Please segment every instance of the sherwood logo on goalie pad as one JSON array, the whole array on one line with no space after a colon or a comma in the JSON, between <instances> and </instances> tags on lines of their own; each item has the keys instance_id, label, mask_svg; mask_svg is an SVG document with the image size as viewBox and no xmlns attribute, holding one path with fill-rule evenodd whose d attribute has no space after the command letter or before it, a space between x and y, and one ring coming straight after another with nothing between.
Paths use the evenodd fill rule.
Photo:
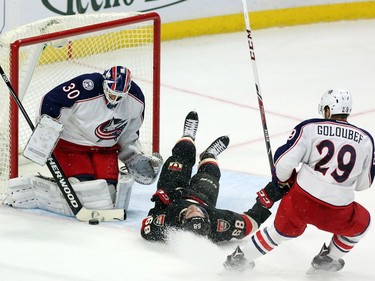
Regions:
<instances>
[{"instance_id":1,"label":"sherwood logo on goalie pad","mask_svg":"<svg viewBox=\"0 0 375 281\"><path fill-rule=\"evenodd\" d=\"M75 208L79 208L79 205L75 197L71 192L72 190L68 185L68 184L65 179L61 173L59 168L56 164L52 157L50 157L49 159L48 157L48 162L50 165L51 169L54 173L56 177L59 181L61 185L63 188L63 190L66 195L68 199L70 204Z\"/></svg>"}]
</instances>

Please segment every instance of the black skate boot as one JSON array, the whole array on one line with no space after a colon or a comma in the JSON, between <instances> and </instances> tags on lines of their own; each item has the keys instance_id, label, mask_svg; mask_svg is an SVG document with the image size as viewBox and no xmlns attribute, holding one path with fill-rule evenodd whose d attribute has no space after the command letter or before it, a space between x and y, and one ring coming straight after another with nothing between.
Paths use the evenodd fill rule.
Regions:
<instances>
[{"instance_id":1,"label":"black skate boot","mask_svg":"<svg viewBox=\"0 0 375 281\"><path fill-rule=\"evenodd\" d=\"M252 262L247 262L247 260L244 256L244 254L242 250L241 250L239 246L238 246L232 254L227 256L227 260L223 264L225 269L228 271L236 270L238 271L242 271L246 269L250 269L254 268L255 264L252 260Z\"/></svg>"},{"instance_id":2,"label":"black skate boot","mask_svg":"<svg viewBox=\"0 0 375 281\"><path fill-rule=\"evenodd\" d=\"M222 136L218 138L212 143L210 145L207 149L200 154L200 160L202 160L208 158L215 158L227 148L229 144L229 137L227 136Z\"/></svg>"},{"instance_id":3,"label":"black skate boot","mask_svg":"<svg viewBox=\"0 0 375 281\"><path fill-rule=\"evenodd\" d=\"M189 112L185 119L183 133L183 137L189 137L193 140L195 140L197 130L199 121L197 112L193 111Z\"/></svg>"},{"instance_id":4,"label":"black skate boot","mask_svg":"<svg viewBox=\"0 0 375 281\"><path fill-rule=\"evenodd\" d=\"M311 263L312 268L307 272L309 273L313 273L322 271L329 272L334 272L339 271L344 267L345 263L343 259L341 259L335 260L328 256L329 252L329 248L324 244L319 254L314 257Z\"/></svg>"}]
</instances>

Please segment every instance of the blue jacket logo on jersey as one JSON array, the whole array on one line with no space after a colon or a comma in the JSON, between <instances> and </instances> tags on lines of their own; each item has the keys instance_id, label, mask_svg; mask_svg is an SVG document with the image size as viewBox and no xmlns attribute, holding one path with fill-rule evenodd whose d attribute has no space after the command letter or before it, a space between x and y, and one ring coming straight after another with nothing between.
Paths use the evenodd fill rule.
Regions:
<instances>
[{"instance_id":1,"label":"blue jacket logo on jersey","mask_svg":"<svg viewBox=\"0 0 375 281\"><path fill-rule=\"evenodd\" d=\"M95 131L95 135L99 138L98 142L102 141L103 140L110 140L112 139L117 140L117 139L121 134L127 123L127 121L122 119L112 118L112 119L105 122L98 126Z\"/></svg>"}]
</instances>

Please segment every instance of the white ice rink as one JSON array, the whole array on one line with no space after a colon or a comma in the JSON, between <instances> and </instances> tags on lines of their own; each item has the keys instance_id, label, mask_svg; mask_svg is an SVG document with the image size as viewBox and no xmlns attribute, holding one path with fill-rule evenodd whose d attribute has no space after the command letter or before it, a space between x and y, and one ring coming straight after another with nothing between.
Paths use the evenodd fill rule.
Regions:
<instances>
[{"instance_id":1,"label":"white ice rink","mask_svg":"<svg viewBox=\"0 0 375 281\"><path fill-rule=\"evenodd\" d=\"M299 281L311 279L305 273L313 256L318 253L323 243L330 240L331 235L309 227L302 237L285 243L266 256L257 260L254 271L222 275L222 262L238 243L246 243L246 239L219 246L187 234L180 234L167 245L152 244L143 240L139 234L140 222L152 205L149 199L156 187L136 185L134 189L127 221L115 223L102 223L96 227L70 218L53 215L39 210L23 211L0 205L0 280L9 281L77 281L156 280L169 281L205 280ZM246 210L253 205L256 191L269 180L270 175L257 101L248 46L245 32L231 34L200 37L162 43L161 128L161 152L164 158L168 157L170 150L181 134L184 117L191 109L199 112L200 122L196 142L199 152L221 134L229 134L231 141L230 147L219 158L223 172L218 207L232 209L239 212ZM273 151L285 141L292 128L302 120L317 116L317 104L324 91L332 87L348 88L354 97L353 113L349 121L375 135L374 80L375 58L375 20L355 21L252 31L260 82ZM367 236L345 257L346 265L341 272L325 276L324 280L357 281L375 281L374 255L375 251L375 229L371 229ZM375 215L375 192L371 189L357 194L357 201L367 207L373 216ZM35 168L24 167L23 173L28 173ZM273 215L266 223L272 223ZM313 279L323 280L322 276Z\"/></svg>"}]
</instances>

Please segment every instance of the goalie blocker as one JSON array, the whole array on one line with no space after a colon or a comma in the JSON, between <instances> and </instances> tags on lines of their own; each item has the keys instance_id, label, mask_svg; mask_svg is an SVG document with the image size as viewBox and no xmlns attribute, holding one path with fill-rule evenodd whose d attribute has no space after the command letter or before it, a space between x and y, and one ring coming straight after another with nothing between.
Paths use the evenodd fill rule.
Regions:
<instances>
[{"instance_id":1,"label":"goalie blocker","mask_svg":"<svg viewBox=\"0 0 375 281\"><path fill-rule=\"evenodd\" d=\"M45 165L48 159L51 155L62 133L63 129L63 125L55 119L47 115L42 115L37 123L35 128L24 149L23 155L28 159L40 165Z\"/></svg>"}]
</instances>

